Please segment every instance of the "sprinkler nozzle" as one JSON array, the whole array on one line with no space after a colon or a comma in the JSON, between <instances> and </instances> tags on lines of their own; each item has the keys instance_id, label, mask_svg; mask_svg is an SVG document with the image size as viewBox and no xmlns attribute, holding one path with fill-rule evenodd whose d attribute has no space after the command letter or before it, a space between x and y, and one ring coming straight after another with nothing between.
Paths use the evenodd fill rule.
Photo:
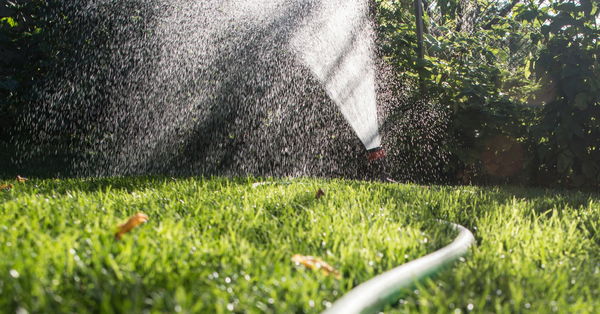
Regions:
<instances>
[{"instance_id":1,"label":"sprinkler nozzle","mask_svg":"<svg viewBox=\"0 0 600 314\"><path fill-rule=\"evenodd\" d=\"M385 157L385 153L384 150L380 147L375 147L377 148L370 149L366 152L368 153L367 157L369 161L373 161L386 158Z\"/></svg>"},{"instance_id":2,"label":"sprinkler nozzle","mask_svg":"<svg viewBox=\"0 0 600 314\"><path fill-rule=\"evenodd\" d=\"M377 161L377 164L379 164L381 171L381 180L384 182L393 183L397 182L390 178L389 179L389 175L386 171L387 162L384 150L380 147L375 147L377 148L370 149L366 152L368 153L367 157L370 162Z\"/></svg>"}]
</instances>

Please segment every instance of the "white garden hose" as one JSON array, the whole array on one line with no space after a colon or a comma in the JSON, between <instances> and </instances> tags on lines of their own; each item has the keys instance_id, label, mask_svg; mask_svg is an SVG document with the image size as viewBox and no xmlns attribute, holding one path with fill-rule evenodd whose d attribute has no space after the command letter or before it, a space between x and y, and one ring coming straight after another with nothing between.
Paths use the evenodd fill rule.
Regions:
<instances>
[{"instance_id":1,"label":"white garden hose","mask_svg":"<svg viewBox=\"0 0 600 314\"><path fill-rule=\"evenodd\" d=\"M425 256L404 264L377 276L359 285L336 301L329 309L325 310L322 314L373 314L387 305L395 303L399 298L402 290L411 287L415 282L434 275L450 264L468 254L471 246L476 242L470 230L458 224L437 220L441 225L448 225L453 229L460 232L453 242L445 247ZM252 184L255 189L260 185L269 184L274 182L262 182Z\"/></svg>"},{"instance_id":2,"label":"white garden hose","mask_svg":"<svg viewBox=\"0 0 600 314\"><path fill-rule=\"evenodd\" d=\"M373 278L359 285L343 296L332 305L333 306L321 314L347 314L362 313L360 314L374 313L379 310L383 309L386 305L394 303L399 299L401 290L409 287L416 281L429 277L468 253L475 240L473 234L467 229L460 225L443 221L438 221L442 224L449 224L454 230L458 230L459 234L453 242L445 247L430 254L397 267Z\"/></svg>"}]
</instances>

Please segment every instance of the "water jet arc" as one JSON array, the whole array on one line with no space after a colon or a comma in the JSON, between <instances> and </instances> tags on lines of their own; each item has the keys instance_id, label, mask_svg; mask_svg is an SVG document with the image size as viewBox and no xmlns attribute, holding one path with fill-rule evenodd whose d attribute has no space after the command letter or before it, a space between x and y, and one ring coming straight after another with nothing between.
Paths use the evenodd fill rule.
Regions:
<instances>
[{"instance_id":1,"label":"water jet arc","mask_svg":"<svg viewBox=\"0 0 600 314\"><path fill-rule=\"evenodd\" d=\"M333 304L332 307L321 313L324 314L359 314L373 313L385 307L385 305L394 303L399 299L401 290L409 287L415 282L431 276L450 264L469 253L470 248L475 242L474 237L470 230L460 225L439 220L439 224L448 224L455 230L459 231L458 235L452 243L441 249L425 256L402 265L375 277L359 285L347 293Z\"/></svg>"}]
</instances>

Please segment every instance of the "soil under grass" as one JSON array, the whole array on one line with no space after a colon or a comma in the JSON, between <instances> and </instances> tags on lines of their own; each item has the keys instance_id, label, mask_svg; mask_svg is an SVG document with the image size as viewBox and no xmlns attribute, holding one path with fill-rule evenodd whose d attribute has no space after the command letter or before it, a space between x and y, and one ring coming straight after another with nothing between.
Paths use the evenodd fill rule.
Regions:
<instances>
[{"instance_id":1,"label":"soil under grass","mask_svg":"<svg viewBox=\"0 0 600 314\"><path fill-rule=\"evenodd\" d=\"M437 218L461 223L473 231L479 243L466 260L409 290L395 306L385 309L385 313L421 312L426 313L552 313L594 313L600 306L600 208L597 195L512 188L492 189L456 187L430 187L319 179L269 180L275 183L253 187L254 179L133 177L125 178L55 180L30 180L23 183L11 182L14 188L0 191L0 307L6 313L238 313L319 313L354 286L380 273L436 250L452 241L455 233L432 221ZM321 258L340 271L341 279L294 264L291 259L294 254L311 255ZM150 220L115 240L117 226L139 211L147 214ZM326 194L318 199L314 195L320 187Z\"/></svg>"}]
</instances>

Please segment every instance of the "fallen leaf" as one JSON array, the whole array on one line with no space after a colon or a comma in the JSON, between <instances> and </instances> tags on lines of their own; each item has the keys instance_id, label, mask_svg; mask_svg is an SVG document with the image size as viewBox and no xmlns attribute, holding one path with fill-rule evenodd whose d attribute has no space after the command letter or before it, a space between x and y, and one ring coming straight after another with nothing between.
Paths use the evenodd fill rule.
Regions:
<instances>
[{"instance_id":1,"label":"fallen leaf","mask_svg":"<svg viewBox=\"0 0 600 314\"><path fill-rule=\"evenodd\" d=\"M148 216L143 213L139 212L140 213L137 213L129 219L126 223L119 225L119 229L115 235L118 239L121 239L122 235L123 234L138 226L139 225L148 220Z\"/></svg>"},{"instance_id":2,"label":"fallen leaf","mask_svg":"<svg viewBox=\"0 0 600 314\"><path fill-rule=\"evenodd\" d=\"M337 270L327 263L319 259L312 256L304 256L299 254L295 254L292 258L292 261L298 265L302 264L309 269L314 269L312 268L320 269L323 274L327 276L333 274L336 279L341 279L341 276L338 270Z\"/></svg>"},{"instance_id":3,"label":"fallen leaf","mask_svg":"<svg viewBox=\"0 0 600 314\"><path fill-rule=\"evenodd\" d=\"M19 175L17 175L17 179L19 183L23 183L24 182L29 179L27 178L22 177Z\"/></svg>"},{"instance_id":4,"label":"fallen leaf","mask_svg":"<svg viewBox=\"0 0 600 314\"><path fill-rule=\"evenodd\" d=\"M12 184L9 183L8 185L4 184L0 185L0 189L3 189L8 190L12 188L13 188Z\"/></svg>"},{"instance_id":5,"label":"fallen leaf","mask_svg":"<svg viewBox=\"0 0 600 314\"><path fill-rule=\"evenodd\" d=\"M316 193L315 197L317 198L315 199L318 199L323 196L325 196L325 195L324 191L320 188L319 189Z\"/></svg>"}]
</instances>

